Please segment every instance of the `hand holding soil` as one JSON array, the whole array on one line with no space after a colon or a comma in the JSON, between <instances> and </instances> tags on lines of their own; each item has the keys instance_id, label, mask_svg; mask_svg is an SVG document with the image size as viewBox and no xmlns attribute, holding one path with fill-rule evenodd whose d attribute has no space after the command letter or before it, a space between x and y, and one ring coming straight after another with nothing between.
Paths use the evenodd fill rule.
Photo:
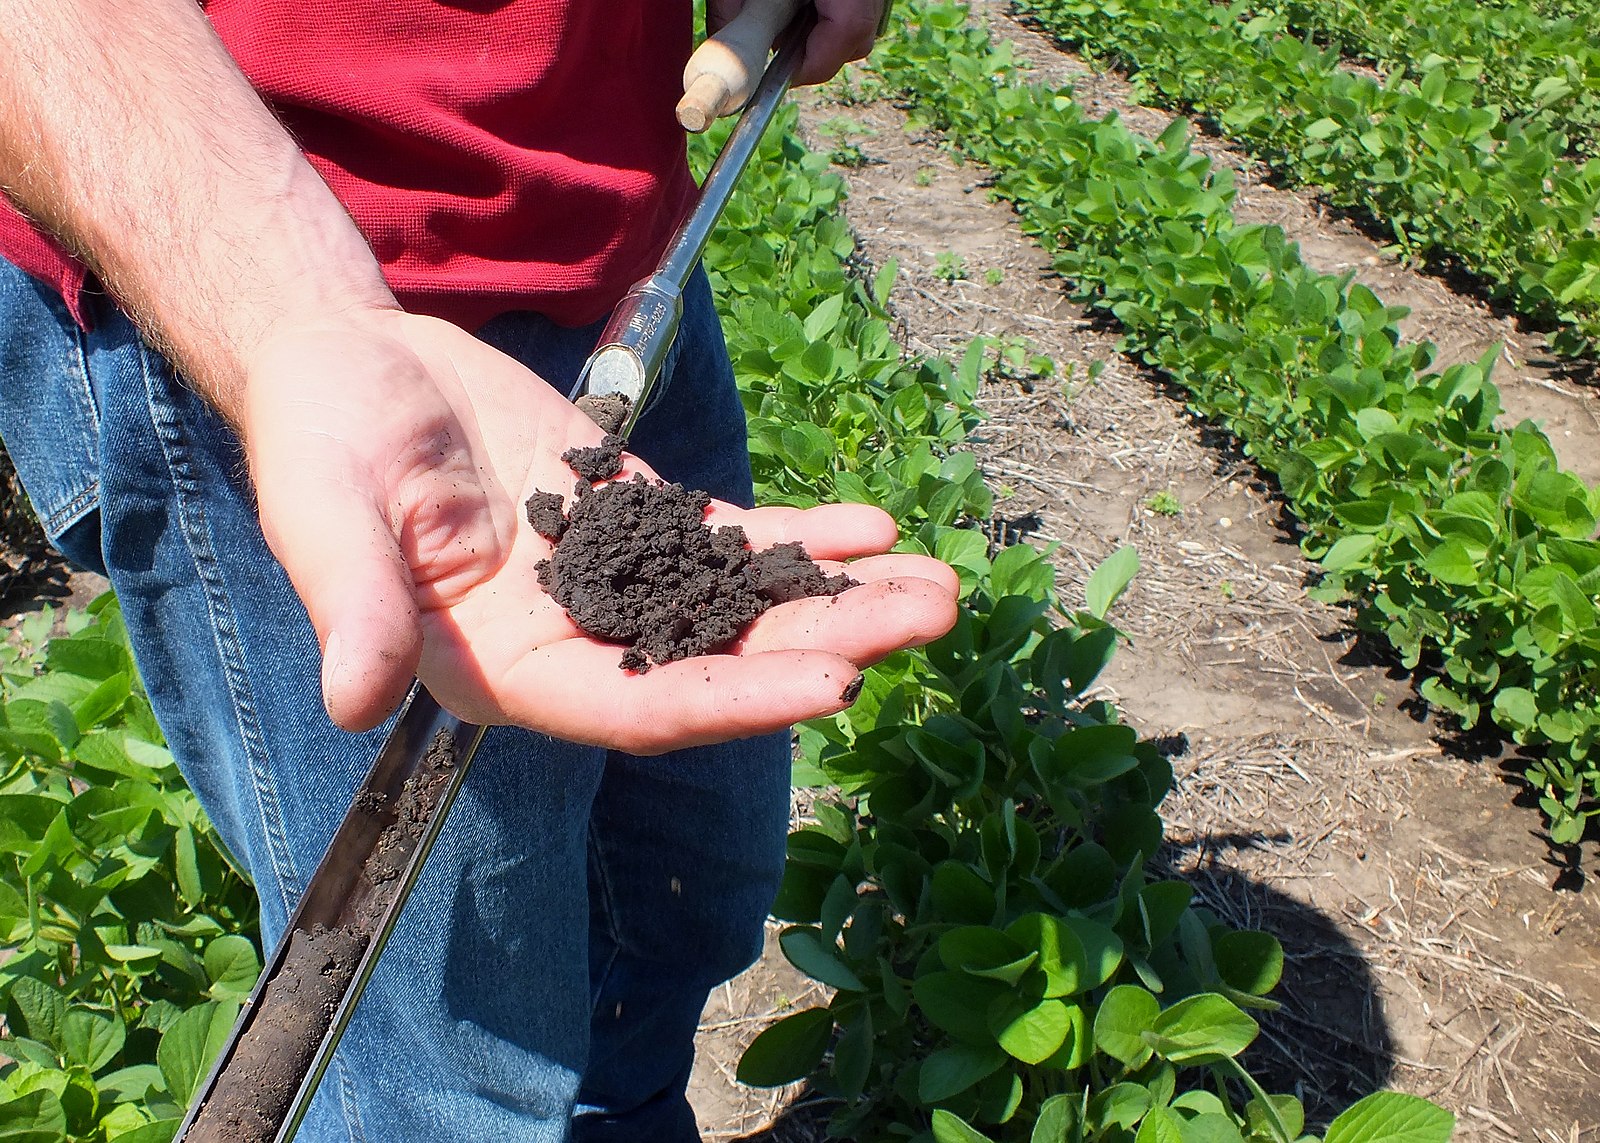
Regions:
<instances>
[{"instance_id":1,"label":"hand holding soil","mask_svg":"<svg viewBox=\"0 0 1600 1143\"><path fill-rule=\"evenodd\" d=\"M663 663L642 674L619 670L620 647L584 634L539 581L538 565L551 556L552 544L527 523L523 505L535 492L561 490L570 504L575 472L561 457L571 448L600 446L603 432L533 373L452 325L396 311L375 311L331 318L325 327L281 332L260 353L246 384L244 433L265 533L302 597L324 647L324 697L336 721L351 729L374 725L395 707L414 672L449 710L475 723L517 723L569 740L649 753L761 733L844 708L859 670L894 650L935 639L954 623L957 579L950 567L926 557L886 554L897 538L893 520L877 509L859 505L744 510L714 501L704 511L712 528L738 525L754 551L796 541L832 576L849 560L848 575L861 584L835 596L808 597L770 606L721 652ZM625 453L620 478L656 475Z\"/></svg>"}]
</instances>

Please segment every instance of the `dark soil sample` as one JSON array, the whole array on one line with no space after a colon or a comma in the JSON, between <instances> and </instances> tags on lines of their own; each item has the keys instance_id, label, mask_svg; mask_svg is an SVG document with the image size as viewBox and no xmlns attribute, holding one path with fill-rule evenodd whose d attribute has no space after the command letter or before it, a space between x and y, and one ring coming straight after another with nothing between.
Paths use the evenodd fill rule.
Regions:
<instances>
[{"instance_id":1,"label":"dark soil sample","mask_svg":"<svg viewBox=\"0 0 1600 1143\"><path fill-rule=\"evenodd\" d=\"M651 665L718 651L730 643L770 605L809 595L833 595L855 584L845 575L826 577L797 544L780 545L772 554L750 552L744 531L736 526L713 530L703 519L711 497L676 484L656 483L637 475L633 480L580 490L552 558L537 565L540 581L580 628L595 637L627 646L621 667L645 672Z\"/></svg>"},{"instance_id":2,"label":"dark soil sample","mask_svg":"<svg viewBox=\"0 0 1600 1143\"><path fill-rule=\"evenodd\" d=\"M850 577L841 573L827 577L798 542L786 542L752 554L750 564L750 577L758 593L770 603L780 604L808 597L837 595L856 583Z\"/></svg>"},{"instance_id":3,"label":"dark soil sample","mask_svg":"<svg viewBox=\"0 0 1600 1143\"><path fill-rule=\"evenodd\" d=\"M621 457L626 443L621 437L608 433L597 446L574 447L562 454L562 458L582 480L594 483L610 479L618 474L622 467Z\"/></svg>"},{"instance_id":4,"label":"dark soil sample","mask_svg":"<svg viewBox=\"0 0 1600 1143\"><path fill-rule=\"evenodd\" d=\"M633 403L626 396L619 394L612 394L604 396L594 396L586 395L577 399L575 406L583 412L607 434L620 434Z\"/></svg>"},{"instance_id":5,"label":"dark soil sample","mask_svg":"<svg viewBox=\"0 0 1600 1143\"><path fill-rule=\"evenodd\" d=\"M207 1103L186 1137L186 1143L273 1143L291 1105L384 913L393 902L399 879L414 854L457 763L454 741L448 732L440 732L390 808L383 792L364 788L354 800L357 811L373 817L390 817L362 867L337 927L319 925L292 930L285 955Z\"/></svg>"},{"instance_id":6,"label":"dark soil sample","mask_svg":"<svg viewBox=\"0 0 1600 1143\"><path fill-rule=\"evenodd\" d=\"M418 768L405 782L394 806L395 818L384 829L363 867L362 878L373 889L354 912L351 923L368 934L374 932L393 896L393 888L388 884L401 876L414 854L456 765L453 738L442 731L435 739Z\"/></svg>"},{"instance_id":7,"label":"dark soil sample","mask_svg":"<svg viewBox=\"0 0 1600 1143\"><path fill-rule=\"evenodd\" d=\"M566 520L563 510L563 501L559 494L547 492L535 492L528 500L525 506L528 520L536 532L553 542L559 540L566 527Z\"/></svg>"},{"instance_id":8,"label":"dark soil sample","mask_svg":"<svg viewBox=\"0 0 1600 1143\"><path fill-rule=\"evenodd\" d=\"M221 1083L186 1137L189 1143L272 1143L308 1070L370 938L342 926L334 929L316 926L310 930L294 930L282 965L268 986L255 1019L235 1051L226 1074L227 1083Z\"/></svg>"}]
</instances>

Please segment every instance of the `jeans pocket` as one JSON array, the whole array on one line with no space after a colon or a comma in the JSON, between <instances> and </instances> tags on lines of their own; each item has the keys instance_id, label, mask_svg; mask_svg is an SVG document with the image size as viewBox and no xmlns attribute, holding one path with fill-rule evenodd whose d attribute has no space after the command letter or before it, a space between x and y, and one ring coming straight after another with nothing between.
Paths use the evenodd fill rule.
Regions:
<instances>
[{"instance_id":1,"label":"jeans pocket","mask_svg":"<svg viewBox=\"0 0 1600 1143\"><path fill-rule=\"evenodd\" d=\"M62 301L51 290L5 260L0 260L0 436L47 534L58 544L65 533L99 505L99 414L91 386L86 340Z\"/></svg>"}]
</instances>

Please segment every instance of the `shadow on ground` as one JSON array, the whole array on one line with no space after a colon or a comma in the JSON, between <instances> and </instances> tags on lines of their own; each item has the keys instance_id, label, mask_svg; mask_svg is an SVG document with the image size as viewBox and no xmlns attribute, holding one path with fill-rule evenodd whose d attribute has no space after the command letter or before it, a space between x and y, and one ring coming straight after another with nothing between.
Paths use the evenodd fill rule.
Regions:
<instances>
[{"instance_id":1,"label":"shadow on ground","mask_svg":"<svg viewBox=\"0 0 1600 1143\"><path fill-rule=\"evenodd\" d=\"M1283 979L1270 996L1283 1006L1277 1012L1253 1012L1263 1030L1242 1059L1249 1071L1269 1092L1294 1094L1305 1103L1309 1129L1320 1129L1355 1100L1389 1085L1397 1064L1394 1036L1383 1011L1377 979L1364 956L1325 914L1229 867L1230 851L1270 846L1280 839L1256 833L1205 836L1181 848L1170 849L1153 871L1189 882L1196 892L1196 904L1209 909L1231 927L1264 930L1282 943L1285 956Z\"/></svg>"}]
</instances>

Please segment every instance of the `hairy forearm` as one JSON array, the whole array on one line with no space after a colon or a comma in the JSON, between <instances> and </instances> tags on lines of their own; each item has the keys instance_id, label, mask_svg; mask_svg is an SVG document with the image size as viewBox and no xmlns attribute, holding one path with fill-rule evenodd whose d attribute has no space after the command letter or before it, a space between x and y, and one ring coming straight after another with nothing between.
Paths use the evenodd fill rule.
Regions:
<instances>
[{"instance_id":1,"label":"hairy forearm","mask_svg":"<svg viewBox=\"0 0 1600 1143\"><path fill-rule=\"evenodd\" d=\"M24 212L85 260L126 311L216 407L238 426L244 404L243 385L252 355L282 327L329 319L353 308L394 305L369 249L344 210L238 70L193 0L0 0L0 187Z\"/></svg>"}]
</instances>

